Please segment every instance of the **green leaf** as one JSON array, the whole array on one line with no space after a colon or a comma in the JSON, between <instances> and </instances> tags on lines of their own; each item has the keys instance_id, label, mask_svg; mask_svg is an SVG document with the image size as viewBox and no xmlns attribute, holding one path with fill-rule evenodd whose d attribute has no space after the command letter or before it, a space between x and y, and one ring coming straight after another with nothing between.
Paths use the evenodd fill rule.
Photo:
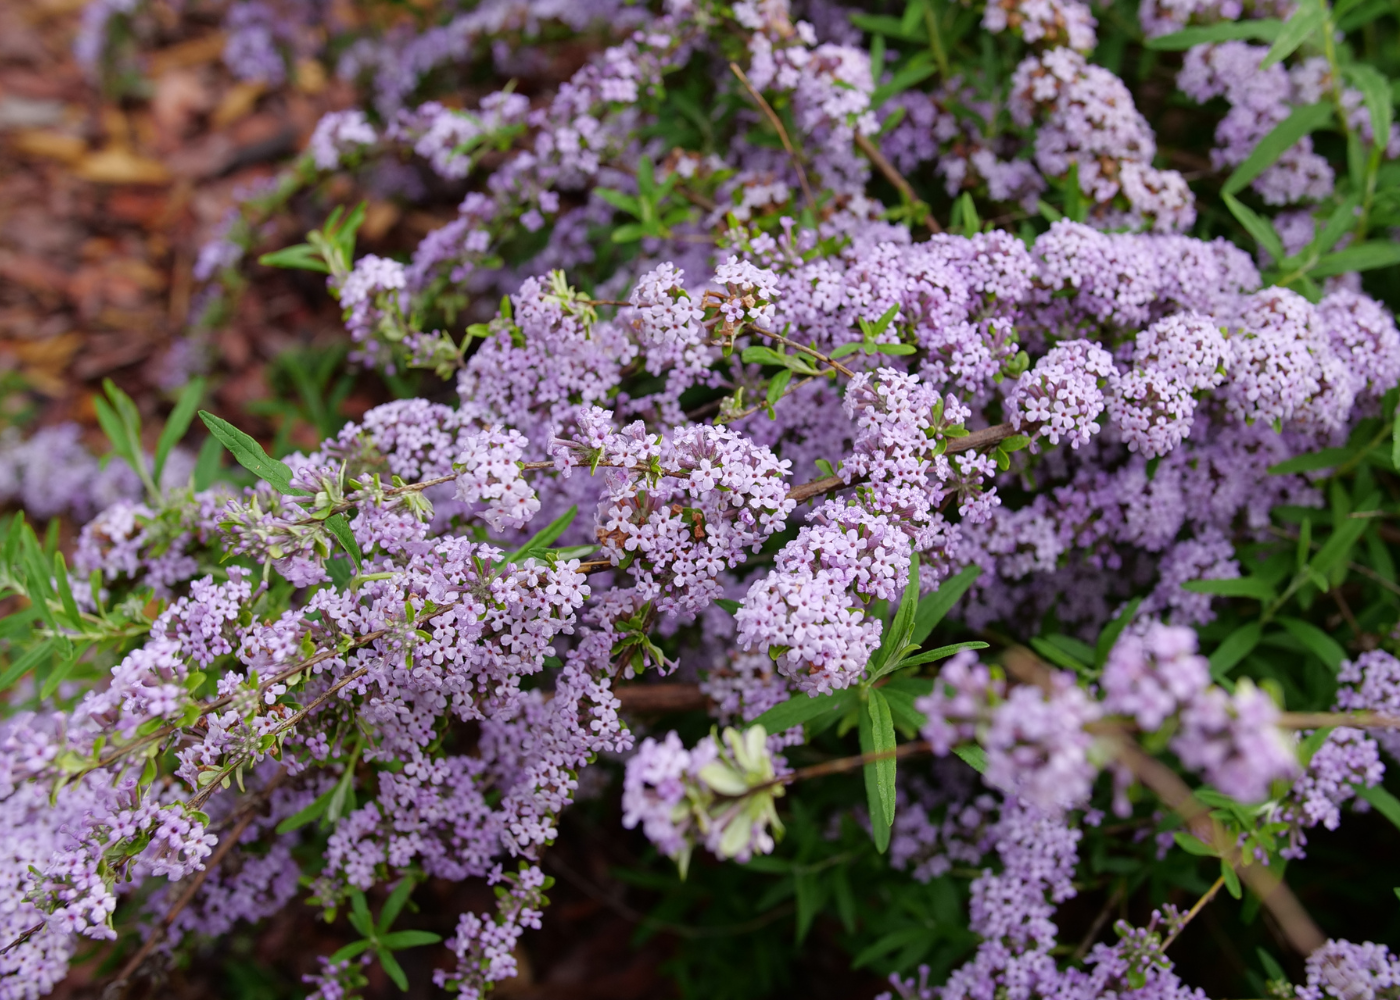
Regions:
<instances>
[{"instance_id":1,"label":"green leaf","mask_svg":"<svg viewBox=\"0 0 1400 1000\"><path fill-rule=\"evenodd\" d=\"M927 718L915 708L916 694L887 685L880 689L889 706L892 718L897 723L917 732L926 724Z\"/></svg>"},{"instance_id":2,"label":"green leaf","mask_svg":"<svg viewBox=\"0 0 1400 1000\"><path fill-rule=\"evenodd\" d=\"M362 557L360 549L352 531L343 513L336 513L325 519L324 523L329 531L333 534L350 557L357 572L361 569Z\"/></svg>"},{"instance_id":3,"label":"green leaf","mask_svg":"<svg viewBox=\"0 0 1400 1000\"><path fill-rule=\"evenodd\" d=\"M415 885L415 879L411 875L403 877L387 899L382 909L378 926L381 932L385 932L392 926L411 896Z\"/></svg>"},{"instance_id":4,"label":"green leaf","mask_svg":"<svg viewBox=\"0 0 1400 1000\"><path fill-rule=\"evenodd\" d=\"M408 980L406 974L397 960L388 949L376 949L376 954L384 971L401 991L408 992Z\"/></svg>"},{"instance_id":5,"label":"green leaf","mask_svg":"<svg viewBox=\"0 0 1400 1000\"><path fill-rule=\"evenodd\" d=\"M1392 414L1391 457L1391 465L1400 470L1400 403Z\"/></svg>"},{"instance_id":6,"label":"green leaf","mask_svg":"<svg viewBox=\"0 0 1400 1000\"><path fill-rule=\"evenodd\" d=\"M1324 3L1315 0L1300 5L1285 23L1259 67L1261 72L1286 58L1299 48L1324 22L1327 16L1327 8Z\"/></svg>"},{"instance_id":7,"label":"green leaf","mask_svg":"<svg viewBox=\"0 0 1400 1000\"><path fill-rule=\"evenodd\" d=\"M926 42L926 34L922 28L912 29L906 27L900 19L890 16L859 13L853 13L849 15L851 23L867 33L887 36L905 41L921 43Z\"/></svg>"},{"instance_id":8,"label":"green leaf","mask_svg":"<svg viewBox=\"0 0 1400 1000\"><path fill-rule=\"evenodd\" d=\"M1242 660L1256 647L1262 636L1262 625L1257 621L1242 625L1225 638L1209 658L1212 677L1219 682Z\"/></svg>"},{"instance_id":9,"label":"green leaf","mask_svg":"<svg viewBox=\"0 0 1400 1000\"><path fill-rule=\"evenodd\" d=\"M1264 251L1276 261L1282 260L1285 256L1281 239L1270 223L1242 203L1228 192L1222 192L1222 198L1232 214L1250 234Z\"/></svg>"},{"instance_id":10,"label":"green leaf","mask_svg":"<svg viewBox=\"0 0 1400 1000\"><path fill-rule=\"evenodd\" d=\"M319 250L306 242L262 255L257 259L260 264L272 267L309 270L330 275L331 270L324 260Z\"/></svg>"},{"instance_id":11,"label":"green leaf","mask_svg":"<svg viewBox=\"0 0 1400 1000\"><path fill-rule=\"evenodd\" d=\"M22 676L51 656L58 641L51 638L43 640L29 648L17 658L13 659L0 675L0 690L7 690Z\"/></svg>"},{"instance_id":12,"label":"green leaf","mask_svg":"<svg viewBox=\"0 0 1400 1000\"><path fill-rule=\"evenodd\" d=\"M1218 852L1211 846L1204 843L1192 834L1184 832L1178 832L1174 834L1175 843L1189 854L1204 857L1218 857Z\"/></svg>"},{"instance_id":13,"label":"green leaf","mask_svg":"<svg viewBox=\"0 0 1400 1000\"><path fill-rule=\"evenodd\" d=\"M1240 577L1238 578L1216 578L1186 581L1181 584L1181 588L1190 592L1232 597L1243 597L1250 598L1263 602L1271 601L1276 597L1275 588L1265 580L1255 577Z\"/></svg>"},{"instance_id":14,"label":"green leaf","mask_svg":"<svg viewBox=\"0 0 1400 1000\"><path fill-rule=\"evenodd\" d=\"M334 952L328 959L333 963L338 963L358 956L370 948L371 944L370 940L359 940L350 943Z\"/></svg>"},{"instance_id":15,"label":"green leaf","mask_svg":"<svg viewBox=\"0 0 1400 1000\"><path fill-rule=\"evenodd\" d=\"M363 892L357 889L352 889L350 895L352 908L348 918L353 927L364 936L368 938L373 936L374 925L369 910L367 900Z\"/></svg>"},{"instance_id":16,"label":"green leaf","mask_svg":"<svg viewBox=\"0 0 1400 1000\"><path fill-rule=\"evenodd\" d=\"M1149 49L1164 51L1182 51L1201 44L1233 40L1256 40L1272 42L1277 39L1284 26L1278 19L1260 19L1235 22L1228 21L1206 26L1190 27L1174 33L1145 40L1144 46Z\"/></svg>"},{"instance_id":17,"label":"green leaf","mask_svg":"<svg viewBox=\"0 0 1400 1000\"><path fill-rule=\"evenodd\" d=\"M878 852L883 854L888 849L895 807L895 790L896 760L892 757L865 764L864 774L874 842ZM879 689L871 689L864 711L859 714L861 753L880 753L893 752L896 744L893 722L888 704Z\"/></svg>"},{"instance_id":18,"label":"green leaf","mask_svg":"<svg viewBox=\"0 0 1400 1000\"><path fill-rule=\"evenodd\" d=\"M957 574L943 581L936 591L925 596L919 603L909 641L921 645L956 603L963 596L980 574L980 567L972 565L966 567Z\"/></svg>"},{"instance_id":19,"label":"green leaf","mask_svg":"<svg viewBox=\"0 0 1400 1000\"><path fill-rule=\"evenodd\" d=\"M828 357L832 359L839 359L854 353L862 348L863 342L852 341L839 346L829 353Z\"/></svg>"},{"instance_id":20,"label":"green leaf","mask_svg":"<svg viewBox=\"0 0 1400 1000\"><path fill-rule=\"evenodd\" d=\"M157 444L154 459L153 479L159 484L166 461L171 450L185 435L201 400L205 389L205 380L197 377L185 387L162 431Z\"/></svg>"},{"instance_id":21,"label":"green leaf","mask_svg":"<svg viewBox=\"0 0 1400 1000\"><path fill-rule=\"evenodd\" d=\"M1389 80L1374 67L1365 63L1354 63L1343 67L1343 75L1363 94L1375 138L1383 149L1389 141L1393 116L1392 98Z\"/></svg>"},{"instance_id":22,"label":"green leaf","mask_svg":"<svg viewBox=\"0 0 1400 1000\"><path fill-rule=\"evenodd\" d=\"M1237 900L1242 898L1243 892L1238 873L1232 865L1221 859L1221 872L1227 889L1232 897Z\"/></svg>"},{"instance_id":23,"label":"green leaf","mask_svg":"<svg viewBox=\"0 0 1400 1000\"><path fill-rule=\"evenodd\" d=\"M926 54L921 52L895 73L890 81L877 87L871 94L869 107L873 110L877 109L891 98L917 85L937 73L937 68L928 59Z\"/></svg>"},{"instance_id":24,"label":"green leaf","mask_svg":"<svg viewBox=\"0 0 1400 1000\"><path fill-rule=\"evenodd\" d=\"M640 216L641 212L639 203L635 197L616 190L604 188L594 188L591 192L608 204L617 209L633 216Z\"/></svg>"},{"instance_id":25,"label":"green leaf","mask_svg":"<svg viewBox=\"0 0 1400 1000\"><path fill-rule=\"evenodd\" d=\"M910 643L911 633L919 602L920 578L918 552L911 555L909 574L900 604L892 621L883 630L880 644L868 665L868 676L872 681L885 673L887 665L892 668L897 660L898 654Z\"/></svg>"},{"instance_id":26,"label":"green leaf","mask_svg":"<svg viewBox=\"0 0 1400 1000\"><path fill-rule=\"evenodd\" d=\"M65 560L61 552L55 552L54 557L54 578L58 594L66 615L74 628L79 628L81 621L81 617L72 592Z\"/></svg>"},{"instance_id":27,"label":"green leaf","mask_svg":"<svg viewBox=\"0 0 1400 1000\"><path fill-rule=\"evenodd\" d=\"M1308 273L1313 278L1328 277L1351 272L1357 272L1392 266L1400 262L1400 244L1386 241L1371 241L1326 254Z\"/></svg>"},{"instance_id":28,"label":"green leaf","mask_svg":"<svg viewBox=\"0 0 1400 1000\"><path fill-rule=\"evenodd\" d=\"M776 405L782 398L793 376L793 372L789 369L785 369L774 376L771 380L766 393L766 401L771 406Z\"/></svg>"},{"instance_id":29,"label":"green leaf","mask_svg":"<svg viewBox=\"0 0 1400 1000\"><path fill-rule=\"evenodd\" d=\"M1275 162L1282 154L1302 138L1331 121L1334 109L1330 103L1319 103L1296 107L1285 120L1277 125L1258 143L1250 154L1232 173L1221 190L1231 196L1237 194ZM1281 252L1273 258L1280 261L1284 256Z\"/></svg>"},{"instance_id":30,"label":"green leaf","mask_svg":"<svg viewBox=\"0 0 1400 1000\"><path fill-rule=\"evenodd\" d=\"M985 749L977 745L967 745L954 747L952 752L979 773L985 773L988 763Z\"/></svg>"},{"instance_id":31,"label":"green leaf","mask_svg":"<svg viewBox=\"0 0 1400 1000\"><path fill-rule=\"evenodd\" d=\"M969 649L975 650L988 648L988 644L981 641L966 641L947 645L901 660L899 664L900 668L919 665L943 659L953 655L958 652Z\"/></svg>"},{"instance_id":32,"label":"green leaf","mask_svg":"<svg viewBox=\"0 0 1400 1000\"><path fill-rule=\"evenodd\" d=\"M62 682L69 674L75 664L80 651L75 649L70 641L66 639L59 639L56 644L56 661L52 670L45 679L39 693L40 699L47 699L51 697Z\"/></svg>"},{"instance_id":33,"label":"green leaf","mask_svg":"<svg viewBox=\"0 0 1400 1000\"><path fill-rule=\"evenodd\" d=\"M200 446L192 476L193 487L197 492L205 490L212 486L219 473L224 448L221 442L211 435Z\"/></svg>"},{"instance_id":34,"label":"green leaf","mask_svg":"<svg viewBox=\"0 0 1400 1000\"><path fill-rule=\"evenodd\" d=\"M1318 627L1305 621L1287 617L1280 617L1276 620L1283 626L1309 650L1319 657L1333 672L1337 671L1346 656L1345 650L1330 636Z\"/></svg>"},{"instance_id":35,"label":"green leaf","mask_svg":"<svg viewBox=\"0 0 1400 1000\"><path fill-rule=\"evenodd\" d=\"M808 932L822 901L817 880L813 874L804 872L795 872L793 876L793 887L796 905L796 942L801 945Z\"/></svg>"},{"instance_id":36,"label":"green leaf","mask_svg":"<svg viewBox=\"0 0 1400 1000\"><path fill-rule=\"evenodd\" d=\"M1382 786L1365 787L1358 785L1354 785L1357 795L1369 803L1396 827L1400 830L1400 801Z\"/></svg>"},{"instance_id":37,"label":"green leaf","mask_svg":"<svg viewBox=\"0 0 1400 1000\"><path fill-rule=\"evenodd\" d=\"M1094 666L1099 669L1103 668L1112 649L1127 626L1133 619L1143 598L1133 598L1123 609L1102 631L1096 643L1094 654Z\"/></svg>"},{"instance_id":38,"label":"green leaf","mask_svg":"<svg viewBox=\"0 0 1400 1000\"><path fill-rule=\"evenodd\" d=\"M390 949L397 950L439 943L443 940L442 936L432 932L421 930L402 930L383 936L380 941Z\"/></svg>"},{"instance_id":39,"label":"green leaf","mask_svg":"<svg viewBox=\"0 0 1400 1000\"><path fill-rule=\"evenodd\" d=\"M804 694L796 694L786 701L774 706L760 715L752 724L761 725L770 735L783 732L794 726L806 723L829 711L834 711L843 707L846 698L839 694L827 694L814 697Z\"/></svg>"},{"instance_id":40,"label":"green leaf","mask_svg":"<svg viewBox=\"0 0 1400 1000\"><path fill-rule=\"evenodd\" d=\"M280 822L274 830L279 835L293 831L318 819L324 814L336 789L335 785L319 796L311 803L298 812Z\"/></svg>"},{"instance_id":41,"label":"green leaf","mask_svg":"<svg viewBox=\"0 0 1400 1000\"><path fill-rule=\"evenodd\" d=\"M282 495L310 495L305 491L291 486L291 469L284 463L269 457L257 441L227 421L207 411L200 410L199 416L214 437L222 443L242 466L271 485Z\"/></svg>"},{"instance_id":42,"label":"green leaf","mask_svg":"<svg viewBox=\"0 0 1400 1000\"><path fill-rule=\"evenodd\" d=\"M1084 673L1090 669L1090 665L1072 654L1060 646L1040 637L1031 637L1029 642L1033 649L1043 657L1058 666L1079 673Z\"/></svg>"},{"instance_id":43,"label":"green leaf","mask_svg":"<svg viewBox=\"0 0 1400 1000\"><path fill-rule=\"evenodd\" d=\"M1269 475L1284 475L1335 467L1345 461L1350 454L1350 450L1346 448L1329 448L1314 452L1303 454L1271 466L1268 470Z\"/></svg>"},{"instance_id":44,"label":"green leaf","mask_svg":"<svg viewBox=\"0 0 1400 1000\"><path fill-rule=\"evenodd\" d=\"M741 606L740 602L735 600L723 598L719 598L713 602L728 613L732 615L736 613Z\"/></svg>"},{"instance_id":45,"label":"green leaf","mask_svg":"<svg viewBox=\"0 0 1400 1000\"><path fill-rule=\"evenodd\" d=\"M524 546L504 558L506 562L521 563L530 557L541 558L545 550L559 538L571 525L576 518L579 509L574 505L528 540Z\"/></svg>"},{"instance_id":46,"label":"green leaf","mask_svg":"<svg viewBox=\"0 0 1400 1000\"><path fill-rule=\"evenodd\" d=\"M1328 537L1311 561L1311 568L1324 576L1329 575L1334 568L1348 560L1351 550L1367 529L1371 519L1352 517L1343 517ZM1359 506L1359 513L1374 509L1378 501L1374 495Z\"/></svg>"}]
</instances>

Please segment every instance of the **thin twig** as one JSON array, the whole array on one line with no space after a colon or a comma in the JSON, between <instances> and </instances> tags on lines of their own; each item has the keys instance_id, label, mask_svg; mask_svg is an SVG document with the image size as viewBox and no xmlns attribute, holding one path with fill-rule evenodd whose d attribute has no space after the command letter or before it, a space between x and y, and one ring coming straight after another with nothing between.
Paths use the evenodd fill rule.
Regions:
<instances>
[{"instance_id":1,"label":"thin twig","mask_svg":"<svg viewBox=\"0 0 1400 1000\"><path fill-rule=\"evenodd\" d=\"M1166 937L1161 946L1161 950L1165 951L1203 908L1211 902L1225 883L1225 878L1223 874L1215 882L1197 901L1187 913L1179 925Z\"/></svg>"},{"instance_id":2,"label":"thin twig","mask_svg":"<svg viewBox=\"0 0 1400 1000\"><path fill-rule=\"evenodd\" d=\"M1113 741L1116 758L1184 820L1188 830L1204 844L1211 846L1225 863L1231 865L1277 921L1284 936L1292 947L1303 955L1309 955L1325 942L1325 937L1292 892L1273 869L1243 857L1232 839L1180 777L1168 767L1145 753L1123 732Z\"/></svg>"},{"instance_id":3,"label":"thin twig","mask_svg":"<svg viewBox=\"0 0 1400 1000\"><path fill-rule=\"evenodd\" d=\"M730 62L730 68L750 93L776 130L782 144L792 161L797 173L807 207L815 213L816 204L799 154L793 145L781 120L769 103L753 85L737 62Z\"/></svg>"},{"instance_id":4,"label":"thin twig","mask_svg":"<svg viewBox=\"0 0 1400 1000\"><path fill-rule=\"evenodd\" d=\"M222 862L257 816L258 809L251 807L239 822L220 842L202 869L195 874L186 888L117 976L104 992L104 999L111 1000L124 996L132 978L151 953L166 936L178 916L192 901L211 873L219 868ZM281 766L258 794L264 802L287 775L286 769Z\"/></svg>"},{"instance_id":5,"label":"thin twig","mask_svg":"<svg viewBox=\"0 0 1400 1000\"><path fill-rule=\"evenodd\" d=\"M793 348L818 360L851 379L856 373L840 362L818 351L814 348L803 345L775 332L760 328L755 326L750 328L753 332Z\"/></svg>"},{"instance_id":6,"label":"thin twig","mask_svg":"<svg viewBox=\"0 0 1400 1000\"><path fill-rule=\"evenodd\" d=\"M1109 895L1099 912L1071 956L1071 962L1078 962L1082 960L1098 936L1104 925L1107 921L1114 907L1118 905L1124 891L1124 884L1120 881Z\"/></svg>"},{"instance_id":7,"label":"thin twig","mask_svg":"<svg viewBox=\"0 0 1400 1000\"><path fill-rule=\"evenodd\" d=\"M857 131L855 140L857 146L876 168L899 192L912 206L923 204L910 184L869 138ZM942 229L930 210L925 207L924 217L920 222L933 233L941 233Z\"/></svg>"}]
</instances>

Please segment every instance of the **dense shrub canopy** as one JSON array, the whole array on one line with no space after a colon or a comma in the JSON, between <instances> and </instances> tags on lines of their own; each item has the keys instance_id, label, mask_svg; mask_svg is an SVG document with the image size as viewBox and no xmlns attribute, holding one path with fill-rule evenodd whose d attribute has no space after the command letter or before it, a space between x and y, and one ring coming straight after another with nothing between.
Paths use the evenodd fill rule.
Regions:
<instances>
[{"instance_id":1,"label":"dense shrub canopy","mask_svg":"<svg viewBox=\"0 0 1400 1000\"><path fill-rule=\"evenodd\" d=\"M352 936L307 980L324 1000L355 994L373 966L403 985L397 951L438 946L434 983L476 998L516 973L522 933L546 920L548 852L574 799L602 795L687 880L739 878L746 904L764 912L791 894L799 943L818 922L905 998L1197 997L1167 949L1208 904L1263 918L1271 936L1235 987L1305 998L1395 996L1400 972L1378 916L1368 943L1349 942L1284 880L1356 808L1400 823L1400 804L1382 784L1400 723L1396 538L1400 334L1382 295L1398 261L1400 133L1391 109L1394 11L1376 3L1086 5L1076 0L845 10L827 2L485 3L385 24L304 0L236 0L224 11L229 68L272 85L318 57L361 86L365 104L323 117L302 156L229 218L202 253L189 359L267 264L325 275L360 365L420 391L373 408L310 451L273 457L232 422L201 410L204 380L191 380L160 430L143 436L137 405L113 385L97 408L114 456L100 473L69 428L49 428L3 454L16 513L3 543L8 701L0 741L0 997L40 997L61 981L84 937L109 942L117 992L235 928L308 901ZM407 202L459 202L454 219L405 250L356 251L365 208L340 205L301 244L265 247L269 227L357 186ZM152 12L130 0L93 0L78 47L97 80L120 77ZM450 936L404 926L424 882L473 879L496 886L495 912L463 912ZM680 975L684 989L723 996L764 992L756 972L731 966ZM62 513L83 525L66 554L30 524ZM628 708L664 687L691 710L669 720ZM570 43L588 53L563 80L540 69ZM1190 121L1159 144L1146 106ZM1171 58L1174 72L1122 72L1133 59Z\"/></svg>"}]
</instances>

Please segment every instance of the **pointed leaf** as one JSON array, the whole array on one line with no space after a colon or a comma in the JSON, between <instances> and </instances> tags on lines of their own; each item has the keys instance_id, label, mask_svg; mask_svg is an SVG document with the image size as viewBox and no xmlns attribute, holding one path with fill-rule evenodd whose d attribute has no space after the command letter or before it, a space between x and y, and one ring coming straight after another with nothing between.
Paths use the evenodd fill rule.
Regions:
<instances>
[{"instance_id":1,"label":"pointed leaf","mask_svg":"<svg viewBox=\"0 0 1400 1000\"><path fill-rule=\"evenodd\" d=\"M329 531L333 534L350 557L357 572L361 569L362 555L356 539L343 513L337 513L325 519L324 523Z\"/></svg>"},{"instance_id":2,"label":"pointed leaf","mask_svg":"<svg viewBox=\"0 0 1400 1000\"><path fill-rule=\"evenodd\" d=\"M787 700L771 708L759 716L752 724L762 726L770 735L781 733L794 726L806 723L825 713L841 710L846 699L842 694L830 694L814 696L796 694Z\"/></svg>"},{"instance_id":3,"label":"pointed leaf","mask_svg":"<svg viewBox=\"0 0 1400 1000\"><path fill-rule=\"evenodd\" d=\"M1284 259L1285 255L1281 239L1271 224L1241 202L1228 192L1222 192L1222 198L1232 214L1257 242L1260 247L1276 261Z\"/></svg>"},{"instance_id":4,"label":"pointed leaf","mask_svg":"<svg viewBox=\"0 0 1400 1000\"><path fill-rule=\"evenodd\" d=\"M407 948L435 944L443 940L442 936L432 932L421 930L404 930L385 935L381 940L386 947L395 950L402 950Z\"/></svg>"},{"instance_id":5,"label":"pointed leaf","mask_svg":"<svg viewBox=\"0 0 1400 1000\"><path fill-rule=\"evenodd\" d=\"M227 421L207 411L200 410L199 416L214 437L222 443L242 466L271 485L282 495L308 495L306 491L291 486L291 470L286 464L269 457L257 441Z\"/></svg>"},{"instance_id":6,"label":"pointed leaf","mask_svg":"<svg viewBox=\"0 0 1400 1000\"><path fill-rule=\"evenodd\" d=\"M1161 51L1183 51L1197 45L1232 40L1258 40L1272 42L1277 39L1284 26L1277 18L1240 21L1226 21L1211 25L1189 27L1174 33L1148 39L1143 43L1146 48Z\"/></svg>"},{"instance_id":7,"label":"pointed leaf","mask_svg":"<svg viewBox=\"0 0 1400 1000\"><path fill-rule=\"evenodd\" d=\"M1305 0L1286 21L1259 67L1261 72L1286 58L1299 48L1326 21L1327 11L1325 5L1317 0Z\"/></svg>"},{"instance_id":8,"label":"pointed leaf","mask_svg":"<svg viewBox=\"0 0 1400 1000\"><path fill-rule=\"evenodd\" d=\"M153 479L159 484L168 456L175 445L183 438L189 427L204 393L205 381L201 378L196 378L185 387L162 431L157 444L154 459Z\"/></svg>"},{"instance_id":9,"label":"pointed leaf","mask_svg":"<svg viewBox=\"0 0 1400 1000\"><path fill-rule=\"evenodd\" d=\"M895 792L896 760L892 757L865 764L865 779L874 839L878 851L883 854L888 847L895 808ZM889 706L879 689L872 689L861 717L862 753L892 753L896 747L896 738Z\"/></svg>"},{"instance_id":10,"label":"pointed leaf","mask_svg":"<svg viewBox=\"0 0 1400 1000\"><path fill-rule=\"evenodd\" d=\"M1112 649L1127 626L1134 619L1143 598L1135 598L1127 604L1119 614L1103 629L1096 643L1094 654L1094 666L1099 669L1103 668Z\"/></svg>"},{"instance_id":11,"label":"pointed leaf","mask_svg":"<svg viewBox=\"0 0 1400 1000\"><path fill-rule=\"evenodd\" d=\"M415 886L415 879L410 876L404 876L387 899L381 912L379 923L379 931L386 932L393 924L410 898Z\"/></svg>"},{"instance_id":12,"label":"pointed leaf","mask_svg":"<svg viewBox=\"0 0 1400 1000\"><path fill-rule=\"evenodd\" d=\"M910 639L912 643L922 644L932 631L970 587L980 574L981 570L979 566L968 566L955 575L941 582L937 590L927 595L919 602Z\"/></svg>"}]
</instances>

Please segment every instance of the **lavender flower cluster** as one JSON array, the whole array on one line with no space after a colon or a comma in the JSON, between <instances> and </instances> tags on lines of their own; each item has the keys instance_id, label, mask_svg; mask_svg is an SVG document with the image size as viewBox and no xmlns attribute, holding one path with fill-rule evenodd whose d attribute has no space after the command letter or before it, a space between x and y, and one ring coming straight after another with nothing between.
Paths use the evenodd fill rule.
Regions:
<instances>
[{"instance_id":1,"label":"lavender flower cluster","mask_svg":"<svg viewBox=\"0 0 1400 1000\"><path fill-rule=\"evenodd\" d=\"M517 949L546 909L544 855L599 755L624 755L622 821L687 871L697 848L740 863L777 850L788 788L829 771L788 764L820 715L858 733L869 795L862 822L917 881L968 875L970 950L941 985L895 975L900 997L1196 997L1165 952L1191 917L1167 905L1062 963L1058 908L1077 894L1081 845L1107 809L1125 821L1144 812L1144 757L1232 817L1227 837L1180 830L1233 874L1306 855L1308 831L1331 830L1379 789L1400 703L1394 633L1336 665L1333 724L1305 736L1266 680L1231 676L1202 654L1200 632L1222 609L1211 593L1268 594L1267 618L1303 588L1334 590L1300 532L1297 580L1283 597L1250 559L1282 531L1271 512L1344 532L1355 504L1327 492L1308 456L1382 427L1382 402L1400 380L1400 330L1353 273L1278 283L1232 241L1189 237L1198 209L1183 175L1157 166L1156 137L1126 84L1087 55L1097 44L1095 16L1078 0L993 0L980 10L987 33L1015 33L1021 60L1004 82L943 73L934 90L891 93L886 51L804 19L783 0L669 0L658 14L628 4L501 0L347 47L341 72L374 80L375 106L328 115L274 202L333 173L406 161L461 203L405 260L354 252L354 228L329 226L298 252L328 276L358 363L386 372L427 368L447 382L439 395L377 406L312 452L275 460L217 420L208 427L260 481L198 489L181 451L157 484L115 459L101 468L67 428L0 443L0 493L38 519L64 513L82 523L71 565L13 529L2 585L38 606L4 635L12 664L38 648L0 729L1 997L39 997L63 978L80 937L115 940L121 919L156 928L136 975L191 938L222 935L306 898L331 916L428 879L485 879L498 890L494 914L461 913L435 984L477 998L518 971ZM1333 95L1378 165L1400 140L1370 135L1367 99L1312 56L1261 69L1261 47L1228 40L1189 49L1178 85L1196 100L1226 99L1214 165L1234 169L1297 109ZM505 85L474 102L414 100L421 82L490 46L493 63L527 75L545 22L615 31L566 81L528 97ZM273 82L311 52L320 5L234 3L229 65ZM738 109L723 157L662 141L669 78L700 64ZM667 675L698 680L719 727L688 748L675 732L635 738L618 690ZM1400 975L1384 945L1330 941L1308 955L1303 998L1385 995ZM1251 183L1269 205L1331 198L1338 179L1305 135ZM1144 2L1151 35L1244 17L1244 5ZM332 958L307 982L326 1000L355 991L377 936ZM898 171L939 177L962 212L961 236L941 231ZM209 278L235 269L258 228L240 215L200 261ZM1002 648L919 650L955 601L957 618ZM975 204L1015 203L1045 219L1017 234L968 217ZM1062 641L1054 670L1015 647L1052 619ZM83 45L98 60L102 22L137 5L95 3ZM1310 215L1276 234L1292 257L1318 230ZM873 195L887 181L902 197L889 209Z\"/></svg>"}]
</instances>

